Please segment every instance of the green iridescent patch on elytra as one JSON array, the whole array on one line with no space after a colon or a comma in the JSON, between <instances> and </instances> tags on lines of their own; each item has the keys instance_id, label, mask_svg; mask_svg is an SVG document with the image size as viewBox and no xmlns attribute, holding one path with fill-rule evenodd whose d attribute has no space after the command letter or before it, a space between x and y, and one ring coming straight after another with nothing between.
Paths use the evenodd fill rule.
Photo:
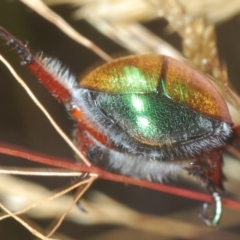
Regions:
<instances>
[{"instance_id":1,"label":"green iridescent patch on elytra","mask_svg":"<svg viewBox=\"0 0 240 240\"><path fill-rule=\"evenodd\" d=\"M80 86L87 89L104 92L111 93L139 93L156 92L159 81L160 76L162 69L162 62L160 57L156 55L145 55L144 59L140 56L133 56L122 58L106 64L95 70L88 75L80 81Z\"/></svg>"},{"instance_id":2,"label":"green iridescent patch on elytra","mask_svg":"<svg viewBox=\"0 0 240 240\"><path fill-rule=\"evenodd\" d=\"M161 81L162 85L162 88L167 96L171 97L173 99L178 102L183 103L188 103L190 99L194 98L195 95L193 91L190 90L188 85L187 82L179 81L174 81L168 82L169 86L166 87L166 84L164 80Z\"/></svg>"},{"instance_id":3,"label":"green iridescent patch on elytra","mask_svg":"<svg viewBox=\"0 0 240 240\"><path fill-rule=\"evenodd\" d=\"M193 92L191 91L190 90L186 82L175 81L169 82L167 83L171 86L166 86L166 82L165 79L161 79L160 84L161 90L164 95L174 100L175 102L180 103L188 103L190 99L194 97L195 96Z\"/></svg>"},{"instance_id":4,"label":"green iridescent patch on elytra","mask_svg":"<svg viewBox=\"0 0 240 240\"><path fill-rule=\"evenodd\" d=\"M120 75L120 79L115 79L116 83L116 84L120 84L124 86L122 89L123 92L139 92L137 93L144 92L156 92L158 81L158 76L151 72L144 72L140 69L134 66L124 66L122 70L122 74Z\"/></svg>"},{"instance_id":5,"label":"green iridescent patch on elytra","mask_svg":"<svg viewBox=\"0 0 240 240\"><path fill-rule=\"evenodd\" d=\"M144 94L99 94L95 101L100 107L114 119L123 130L128 132L131 136L140 141L151 145L160 146L165 144L169 144L182 141L188 136L188 139L193 138L200 137L211 132L212 126L212 122L207 118L198 115L200 114L181 104L178 104L168 97L164 96L163 94L149 93Z\"/></svg>"}]
</instances>

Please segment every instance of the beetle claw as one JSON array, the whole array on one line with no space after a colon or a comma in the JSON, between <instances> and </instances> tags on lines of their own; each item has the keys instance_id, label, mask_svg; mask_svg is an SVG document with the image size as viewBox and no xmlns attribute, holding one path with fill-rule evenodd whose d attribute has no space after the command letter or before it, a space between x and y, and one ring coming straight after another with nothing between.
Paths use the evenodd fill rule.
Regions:
<instances>
[{"instance_id":1,"label":"beetle claw","mask_svg":"<svg viewBox=\"0 0 240 240\"><path fill-rule=\"evenodd\" d=\"M77 204L76 204L79 210L84 213L88 213L86 210L83 206L81 202L77 202Z\"/></svg>"},{"instance_id":2,"label":"beetle claw","mask_svg":"<svg viewBox=\"0 0 240 240\"><path fill-rule=\"evenodd\" d=\"M212 217L208 213L208 207L209 207L207 203L205 203L203 204L202 213L199 214L199 216L205 224L211 227L216 227L220 219L222 211L222 206L221 197L220 197L218 192L214 191L212 194L214 200L215 206L215 210Z\"/></svg>"}]
</instances>

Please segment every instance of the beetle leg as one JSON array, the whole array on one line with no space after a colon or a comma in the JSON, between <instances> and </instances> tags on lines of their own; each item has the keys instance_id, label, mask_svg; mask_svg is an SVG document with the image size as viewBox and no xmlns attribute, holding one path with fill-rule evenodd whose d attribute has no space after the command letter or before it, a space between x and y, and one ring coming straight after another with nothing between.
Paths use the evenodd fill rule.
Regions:
<instances>
[{"instance_id":1,"label":"beetle leg","mask_svg":"<svg viewBox=\"0 0 240 240\"><path fill-rule=\"evenodd\" d=\"M190 175L191 175L198 179L205 185L207 189L212 195L215 204L215 208L213 216L211 216L207 213L208 209L208 204L206 203L203 204L203 208L202 212L199 216L203 221L203 222L209 226L216 226L220 218L222 210L222 207L221 198L216 190L216 186L222 190L224 189L222 183L225 178L222 171L222 162L223 164L221 150L213 151L213 152L207 156L202 156L202 158L198 159L191 163L191 167L188 170Z\"/></svg>"},{"instance_id":2,"label":"beetle leg","mask_svg":"<svg viewBox=\"0 0 240 240\"><path fill-rule=\"evenodd\" d=\"M88 172L84 172L77 180L78 181L82 181L86 180L89 176L89 173ZM87 211L79 200L76 204L79 210L84 213L87 213ZM74 195L74 200L79 193L80 192L84 189L84 186L80 186L75 190Z\"/></svg>"},{"instance_id":3,"label":"beetle leg","mask_svg":"<svg viewBox=\"0 0 240 240\"><path fill-rule=\"evenodd\" d=\"M211 184L208 186L208 190L212 193L212 195L215 205L215 209L212 217L208 213L208 204L206 203L203 204L202 212L199 215L199 216L205 224L212 227L216 227L220 219L222 211L222 203L221 198L219 194Z\"/></svg>"},{"instance_id":4,"label":"beetle leg","mask_svg":"<svg viewBox=\"0 0 240 240\"><path fill-rule=\"evenodd\" d=\"M57 61L53 59L43 56L43 54L33 55L27 45L25 45L6 30L0 26L0 38L6 41L8 45L9 45L16 51L19 56L21 60L21 64L26 66L41 82L53 95L56 99L67 106L71 102L72 98L72 90L78 87L77 81L74 76L70 75L68 70L65 68L61 69L61 64Z\"/></svg>"}]
</instances>

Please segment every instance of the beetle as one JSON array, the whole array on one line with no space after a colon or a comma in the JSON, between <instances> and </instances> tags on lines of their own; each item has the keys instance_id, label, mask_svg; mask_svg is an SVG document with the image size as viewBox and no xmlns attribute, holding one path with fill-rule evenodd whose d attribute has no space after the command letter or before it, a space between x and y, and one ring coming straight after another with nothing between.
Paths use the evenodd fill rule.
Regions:
<instances>
[{"instance_id":1,"label":"beetle","mask_svg":"<svg viewBox=\"0 0 240 240\"><path fill-rule=\"evenodd\" d=\"M33 55L28 48L3 28L0 28L0 35L19 55L21 59L21 64L27 66L59 101L64 104L67 110L77 123L74 133L75 143L87 159L97 166L119 174L127 175L132 177L161 182L166 178L177 175L180 170L185 169L193 176L202 182L212 194L216 204L215 215L210 219L204 210L202 217L207 225L216 225L220 219L221 203L217 188L223 189L222 183L224 178L222 171L222 149L237 133L234 128L227 106L224 100L211 83L207 77L183 63L170 57L151 54L123 57L101 66L88 74L80 81L79 85L74 77L63 69L58 61L42 55Z\"/></svg>"}]
</instances>

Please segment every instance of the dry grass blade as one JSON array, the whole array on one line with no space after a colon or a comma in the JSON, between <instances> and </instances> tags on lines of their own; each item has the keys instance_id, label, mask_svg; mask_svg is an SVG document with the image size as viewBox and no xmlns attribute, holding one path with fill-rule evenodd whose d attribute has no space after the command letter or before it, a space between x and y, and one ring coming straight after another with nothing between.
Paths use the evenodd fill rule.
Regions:
<instances>
[{"instance_id":1,"label":"dry grass blade","mask_svg":"<svg viewBox=\"0 0 240 240\"><path fill-rule=\"evenodd\" d=\"M24 221L22 220L9 210L2 204L0 202L0 207L13 218L21 224L27 229L34 235L39 238L43 240L57 240L55 239L54 239L46 237L36 230L29 225Z\"/></svg>"},{"instance_id":2,"label":"dry grass blade","mask_svg":"<svg viewBox=\"0 0 240 240\"><path fill-rule=\"evenodd\" d=\"M233 239L237 239L238 235L233 234L219 230L218 234L214 229L203 226L197 226L193 224L183 222L183 221L176 220L174 216L172 217L167 216L161 217L158 216L156 217L150 215L137 213L137 212L133 210L102 194L95 192L91 192L89 197L90 205L87 209L90 209L100 216L104 216L102 220L107 220L113 223L118 224L124 225L134 229L141 231L149 232L160 236L180 238L187 239L198 239L197 236L201 236L201 239L218 239L223 236L226 237L232 237Z\"/></svg>"},{"instance_id":3,"label":"dry grass blade","mask_svg":"<svg viewBox=\"0 0 240 240\"><path fill-rule=\"evenodd\" d=\"M10 167L0 166L0 174L5 174L29 176L45 176L52 177L56 176L65 177L79 177L83 174L80 172L66 171L66 169L53 169L49 168L43 169L45 168L40 169L34 168L24 168L18 167L18 169L13 169Z\"/></svg>"},{"instance_id":4,"label":"dry grass blade","mask_svg":"<svg viewBox=\"0 0 240 240\"><path fill-rule=\"evenodd\" d=\"M163 216L165 217L153 216L139 213L102 194L98 192L91 191L88 195L87 200L80 200L87 211L87 213L83 213L75 206L72 210L65 218L76 223L89 225L94 224L115 224L128 227L140 231L153 234L157 236L180 237L187 239L195 239L198 235L203 237L200 239L210 239L206 237L212 236L212 239L220 239L223 237L233 239L237 239L238 235L233 234L226 231L220 230L217 232L213 229L202 226L198 226L189 223L185 223L181 220L176 220L176 216ZM12 204L15 206L8 206L11 208L15 208L20 204L16 202L20 193L16 192L18 188L15 181L19 181L19 186L26 186L25 190L21 194L26 197L27 202L25 204L29 204L30 201L34 201L35 197L31 193L32 191L39 192L42 197L44 198L53 193L46 189L43 191L41 186L33 183L27 188L30 183L26 183L22 180L16 180L14 177L6 176L6 180L9 184L9 188L11 188L11 192L3 191L7 193L6 198L12 198ZM47 203L39 208L35 208L26 213L28 216L36 218L46 218L58 216L65 206L72 202L72 196L63 196L52 202ZM2 180L5 182L5 176ZM185 212L189 217L189 213ZM5 201L9 203L7 199Z\"/></svg>"},{"instance_id":5,"label":"dry grass blade","mask_svg":"<svg viewBox=\"0 0 240 240\"><path fill-rule=\"evenodd\" d=\"M97 177L93 176L92 176L90 180L81 181L61 191L60 191L49 197L47 197L42 200L36 202L14 213L14 215L19 215L39 206L47 203L48 202L53 200L81 186L86 184L87 186L92 183L92 181ZM0 217L0 220L2 220L8 217L10 217L10 215L4 215ZM83 188L85 189L80 193L83 194L87 189L88 188ZM29 190L32 189L31 184L29 187ZM9 180L10 182L10 179Z\"/></svg>"},{"instance_id":6,"label":"dry grass blade","mask_svg":"<svg viewBox=\"0 0 240 240\"><path fill-rule=\"evenodd\" d=\"M112 20L129 22L132 21L148 21L165 15L162 6L167 2L163 0L135 0L131 1L131 3L127 0L112 0L114 1L97 0L44 0L47 4L52 5L69 4L73 6L83 6L92 10L100 10L102 5L101 18L107 17ZM209 21L210 23L215 24L226 20L236 15L240 12L240 2L237 0L204 0L200 1L182 0L174 1L176 0L171 0L167 3L172 4L172 11L177 13L177 5L181 4L185 8L187 15L193 18L203 17ZM133 5L135 8L135 12L132 12Z\"/></svg>"},{"instance_id":7,"label":"dry grass blade","mask_svg":"<svg viewBox=\"0 0 240 240\"><path fill-rule=\"evenodd\" d=\"M210 22L210 23L215 24L220 22L225 21L231 18L235 15L239 14L240 10L240 2L237 0L229 0L231 1L225 0L210 0L212 1L206 0L198 1L184 0L180 0L180 1L184 6L188 14L194 17L197 17L202 16Z\"/></svg>"},{"instance_id":8,"label":"dry grass blade","mask_svg":"<svg viewBox=\"0 0 240 240\"><path fill-rule=\"evenodd\" d=\"M63 31L70 37L74 40L88 48L91 49L103 59L106 61L110 61L112 58L108 55L92 42L86 38L84 37L76 31L59 16L52 11L40 0L21 0L21 1L35 11L58 27L59 29Z\"/></svg>"},{"instance_id":9,"label":"dry grass blade","mask_svg":"<svg viewBox=\"0 0 240 240\"><path fill-rule=\"evenodd\" d=\"M96 176L92 176L90 175L86 181L85 180L86 184L82 184L82 188L78 189L78 194L76 195L74 200L65 212L60 218L52 229L48 234L47 236L49 237L53 235L53 234L58 228L65 218L66 216L72 209L83 195L89 188L92 184L93 182L96 178Z\"/></svg>"}]
</instances>

